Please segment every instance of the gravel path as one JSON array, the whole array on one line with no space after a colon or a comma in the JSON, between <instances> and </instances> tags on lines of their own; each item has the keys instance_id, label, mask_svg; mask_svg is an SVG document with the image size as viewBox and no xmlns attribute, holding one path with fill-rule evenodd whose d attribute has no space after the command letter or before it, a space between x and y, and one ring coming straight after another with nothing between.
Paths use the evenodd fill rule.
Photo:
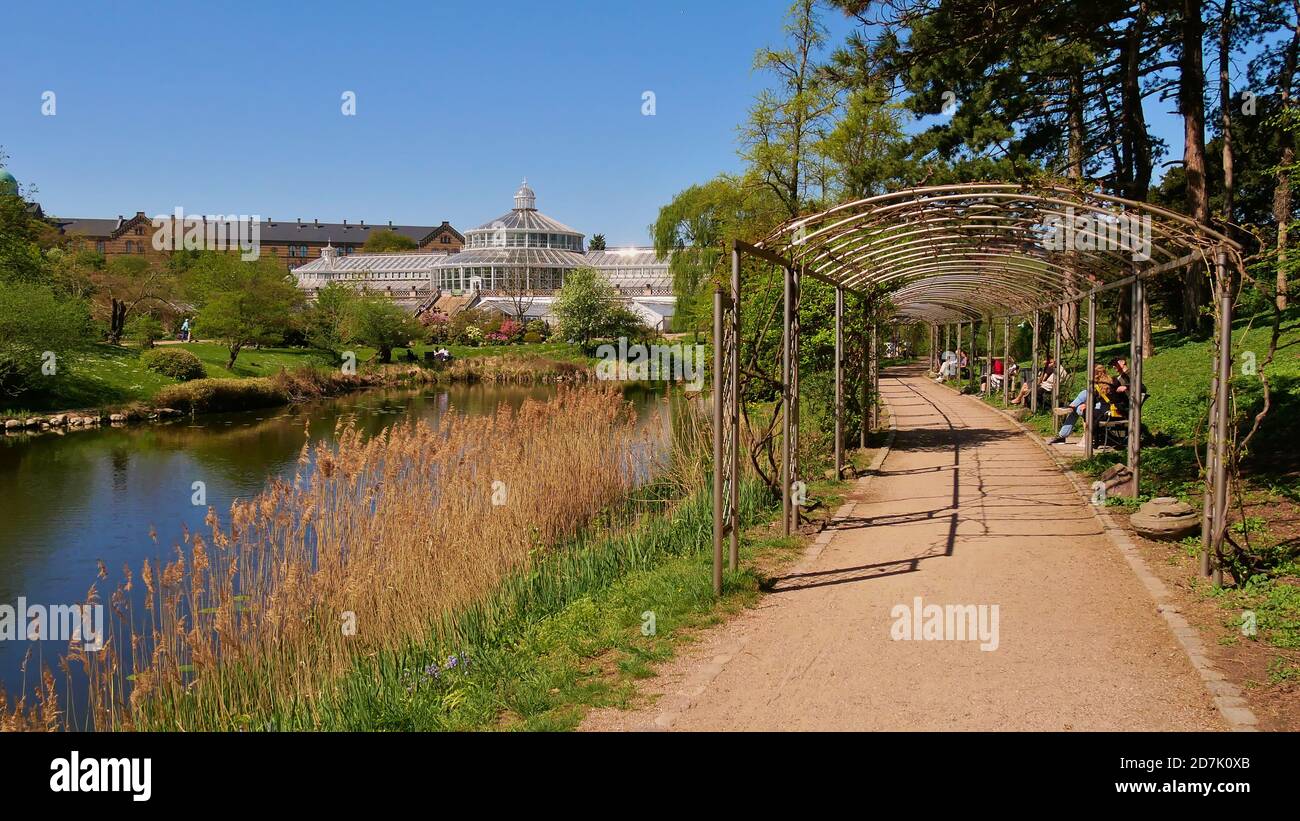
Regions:
<instances>
[{"instance_id":1,"label":"gravel path","mask_svg":"<svg viewBox=\"0 0 1300 821\"><path fill-rule=\"evenodd\" d=\"M1226 729L1207 691L1126 562L1106 536L1086 503L1040 448L1000 415L909 370L886 371L880 384L897 428L896 439L877 476L859 480L828 541L782 577L760 606L707 633L643 685L653 703L632 711L601 710L591 713L582 729L777 730L1189 730ZM941 640L895 640L899 622L918 623L911 616L917 596L927 605L985 605L985 638L992 636L992 606L997 605L996 649L982 650L980 638L962 640L952 623Z\"/></svg>"}]
</instances>

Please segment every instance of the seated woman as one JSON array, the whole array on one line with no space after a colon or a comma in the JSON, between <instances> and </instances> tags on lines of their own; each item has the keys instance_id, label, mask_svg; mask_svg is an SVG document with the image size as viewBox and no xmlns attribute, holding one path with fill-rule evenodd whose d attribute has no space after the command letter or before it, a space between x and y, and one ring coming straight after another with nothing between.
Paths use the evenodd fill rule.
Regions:
<instances>
[{"instance_id":1,"label":"seated woman","mask_svg":"<svg viewBox=\"0 0 1300 821\"><path fill-rule=\"evenodd\" d=\"M1093 399L1088 398L1090 391L1085 387L1068 406L1070 411L1057 435L1048 441L1050 445L1064 443L1080 417L1085 415L1087 402L1094 401L1095 419L1103 413L1109 413L1114 407L1110 400L1110 396L1113 386L1113 381L1104 365L1098 364L1094 367L1092 389Z\"/></svg>"},{"instance_id":2,"label":"seated woman","mask_svg":"<svg viewBox=\"0 0 1300 821\"><path fill-rule=\"evenodd\" d=\"M1001 357L997 357L992 360L992 364L991 373L988 379L990 390L997 390L1001 389L1005 373L1005 365Z\"/></svg>"}]
</instances>

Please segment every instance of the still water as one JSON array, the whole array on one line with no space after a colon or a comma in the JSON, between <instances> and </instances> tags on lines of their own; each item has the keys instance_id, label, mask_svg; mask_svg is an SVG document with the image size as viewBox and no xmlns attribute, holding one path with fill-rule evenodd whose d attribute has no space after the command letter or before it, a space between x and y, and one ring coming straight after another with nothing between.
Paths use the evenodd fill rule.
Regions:
<instances>
[{"instance_id":1,"label":"still water","mask_svg":"<svg viewBox=\"0 0 1300 821\"><path fill-rule=\"evenodd\" d=\"M69 433L0 437L0 604L16 607L20 596L29 604L74 604L84 601L102 559L115 580L125 563L136 573L144 559L168 555L184 528L200 531L209 504L224 518L233 500L262 492L271 476L292 476L304 441L332 440L336 423L346 417L368 435L405 420L424 419L434 423L449 412L471 415L490 414L500 406L519 407L526 399L547 400L558 390L552 386L464 385L372 391L283 408L187 418L163 423ZM13 696L32 687L44 662L53 667L66 648L65 643L0 641L0 684ZM637 410L638 426L651 435L635 437L656 451L639 455L644 466L657 459L668 436L668 401L661 395L632 391L627 396ZM194 505L195 482L203 482L207 505ZM24 688L20 665L30 646L33 653ZM157 529L157 545L149 536L151 528ZM100 583L101 601L110 592Z\"/></svg>"}]
</instances>

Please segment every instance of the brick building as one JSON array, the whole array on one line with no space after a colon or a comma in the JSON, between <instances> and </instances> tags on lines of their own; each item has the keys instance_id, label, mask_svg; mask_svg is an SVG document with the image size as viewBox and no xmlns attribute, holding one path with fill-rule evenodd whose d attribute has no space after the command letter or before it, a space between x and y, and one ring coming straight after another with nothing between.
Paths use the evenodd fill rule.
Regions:
<instances>
[{"instance_id":1,"label":"brick building","mask_svg":"<svg viewBox=\"0 0 1300 821\"><path fill-rule=\"evenodd\" d=\"M428 226L359 223L325 223L298 219L288 222L265 219L259 223L261 255L274 255L284 262L288 271L322 256L320 250L330 244L341 257L360 252L370 235L377 230L390 230L415 242L418 250L425 253L456 253L464 246L464 237L446 221L436 226ZM141 211L130 217L120 215L115 219L52 218L51 222L65 235L73 239L74 247L97 251L108 259L123 255L166 256L169 252L155 250L153 243L153 219Z\"/></svg>"}]
</instances>

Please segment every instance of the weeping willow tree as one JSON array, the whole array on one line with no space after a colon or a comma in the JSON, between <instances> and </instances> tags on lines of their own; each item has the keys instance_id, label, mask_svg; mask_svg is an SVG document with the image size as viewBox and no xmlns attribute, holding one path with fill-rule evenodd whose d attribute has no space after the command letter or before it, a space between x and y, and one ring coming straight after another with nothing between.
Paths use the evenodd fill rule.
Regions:
<instances>
[{"instance_id":1,"label":"weeping willow tree","mask_svg":"<svg viewBox=\"0 0 1300 821\"><path fill-rule=\"evenodd\" d=\"M770 192L747 179L723 174L703 184L694 185L680 192L662 208L650 230L656 252L661 258L671 254L669 269L677 302L675 330L693 332L698 340L712 323L712 285L725 279L730 262L726 244L735 238L755 242L783 219L780 204Z\"/></svg>"}]
</instances>

